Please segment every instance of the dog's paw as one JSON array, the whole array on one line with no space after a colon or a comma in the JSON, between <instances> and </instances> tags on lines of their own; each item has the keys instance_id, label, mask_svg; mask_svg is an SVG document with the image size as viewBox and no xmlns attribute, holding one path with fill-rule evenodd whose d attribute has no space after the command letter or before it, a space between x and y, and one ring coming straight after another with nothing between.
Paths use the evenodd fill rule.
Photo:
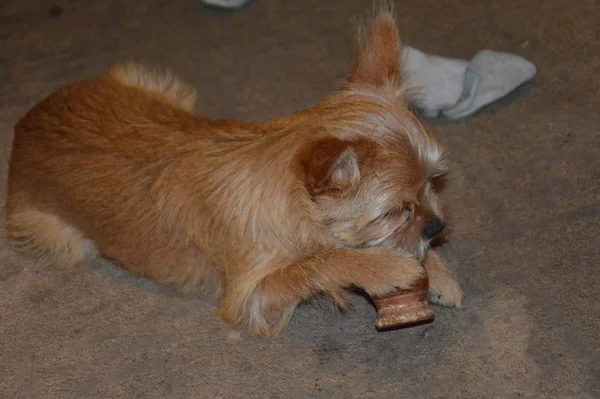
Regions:
<instances>
[{"instance_id":1,"label":"dog's paw","mask_svg":"<svg viewBox=\"0 0 600 399\"><path fill-rule=\"evenodd\" d=\"M424 276L425 270L418 260L406 257L400 262L388 265L379 265L378 270L371 274L362 285L362 288L371 296L383 296L401 289L410 289L418 280Z\"/></svg>"},{"instance_id":2,"label":"dog's paw","mask_svg":"<svg viewBox=\"0 0 600 399\"><path fill-rule=\"evenodd\" d=\"M448 275L444 279L433 282L430 281L429 291L428 295L431 302L437 304L448 307L457 308L462 308L464 296L461 288L458 282L453 277Z\"/></svg>"}]
</instances>

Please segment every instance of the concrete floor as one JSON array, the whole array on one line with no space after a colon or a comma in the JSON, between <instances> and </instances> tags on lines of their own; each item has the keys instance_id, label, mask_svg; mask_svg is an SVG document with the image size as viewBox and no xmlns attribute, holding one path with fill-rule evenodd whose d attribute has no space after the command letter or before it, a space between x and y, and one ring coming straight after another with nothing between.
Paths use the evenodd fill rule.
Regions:
<instances>
[{"instance_id":1,"label":"concrete floor","mask_svg":"<svg viewBox=\"0 0 600 399\"><path fill-rule=\"evenodd\" d=\"M4 398L419 398L520 398L583 399L600 398L599 268L600 186L600 2L594 0L498 1L486 0L398 0L398 19L404 36L410 44L433 54L469 58L482 48L519 53L538 65L537 79L503 101L461 122L432 121L453 162L453 178L446 196L453 202L453 233L442 251L454 264L467 296L464 311L436 308L436 323L399 332L377 333L374 329L375 311L362 297L354 297L354 308L344 316L311 303L299 309L293 325L275 340L250 339L233 333L214 313L214 306L204 298L180 298L103 261L65 273L36 269L10 253L0 241L0 396ZM352 20L370 8L371 0L258 0L234 14L205 8L199 0L59 1L12 0L0 4L0 186L4 191L13 124L31 105L60 86L105 72L111 64L128 58L170 67L200 89L200 110L209 116L262 120L316 104L349 71L353 47Z\"/></svg>"}]
</instances>

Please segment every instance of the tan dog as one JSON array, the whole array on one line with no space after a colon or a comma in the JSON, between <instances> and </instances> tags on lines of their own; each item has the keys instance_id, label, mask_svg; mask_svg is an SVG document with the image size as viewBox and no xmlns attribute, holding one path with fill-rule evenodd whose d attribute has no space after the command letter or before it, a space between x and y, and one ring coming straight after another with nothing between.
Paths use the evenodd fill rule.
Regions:
<instances>
[{"instance_id":1,"label":"tan dog","mask_svg":"<svg viewBox=\"0 0 600 399\"><path fill-rule=\"evenodd\" d=\"M260 336L276 333L286 324L298 304L320 294L332 296L341 307L345 306L344 289L357 286L372 295L382 295L398 288L409 288L423 273L423 262L428 271L432 301L458 307L462 300L461 290L443 261L429 249L429 240L443 230L443 217L434 183L446 170L441 147L406 107L400 71L401 47L394 18L388 9L377 14L362 39L356 63L345 85L315 107L298 114L260 124L211 120L191 113L197 93L171 75L156 75L136 65L116 66L108 75L68 86L39 103L17 124L10 168L6 226L13 247L47 264L66 268L99 253L137 274L186 290L201 286L220 298L219 314L230 323Z\"/></svg>"}]
</instances>

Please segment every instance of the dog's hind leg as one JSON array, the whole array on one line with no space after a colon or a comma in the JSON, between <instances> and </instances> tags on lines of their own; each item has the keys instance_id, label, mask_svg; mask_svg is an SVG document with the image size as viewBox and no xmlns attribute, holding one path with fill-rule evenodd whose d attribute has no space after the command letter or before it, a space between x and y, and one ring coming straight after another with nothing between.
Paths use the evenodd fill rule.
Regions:
<instances>
[{"instance_id":1,"label":"dog's hind leg","mask_svg":"<svg viewBox=\"0 0 600 399\"><path fill-rule=\"evenodd\" d=\"M33 258L42 265L55 267L63 269L69 268L87 258L96 254L96 250L92 242L84 237L77 229L65 223L56 216L33 208L16 210L7 210L6 217L6 227L7 237L12 248L17 252Z\"/></svg>"}]
</instances>

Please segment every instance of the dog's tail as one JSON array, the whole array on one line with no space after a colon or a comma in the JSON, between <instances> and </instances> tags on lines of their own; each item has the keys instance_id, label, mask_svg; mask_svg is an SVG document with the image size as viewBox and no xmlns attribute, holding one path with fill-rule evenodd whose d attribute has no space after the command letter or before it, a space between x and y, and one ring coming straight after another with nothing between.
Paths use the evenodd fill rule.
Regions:
<instances>
[{"instance_id":1,"label":"dog's tail","mask_svg":"<svg viewBox=\"0 0 600 399\"><path fill-rule=\"evenodd\" d=\"M159 71L151 69L132 62L113 66L108 75L127 86L132 86L137 87L149 92L159 94L171 104L189 111L193 111L196 105L197 99L197 91L192 87L181 80L169 71Z\"/></svg>"}]
</instances>

